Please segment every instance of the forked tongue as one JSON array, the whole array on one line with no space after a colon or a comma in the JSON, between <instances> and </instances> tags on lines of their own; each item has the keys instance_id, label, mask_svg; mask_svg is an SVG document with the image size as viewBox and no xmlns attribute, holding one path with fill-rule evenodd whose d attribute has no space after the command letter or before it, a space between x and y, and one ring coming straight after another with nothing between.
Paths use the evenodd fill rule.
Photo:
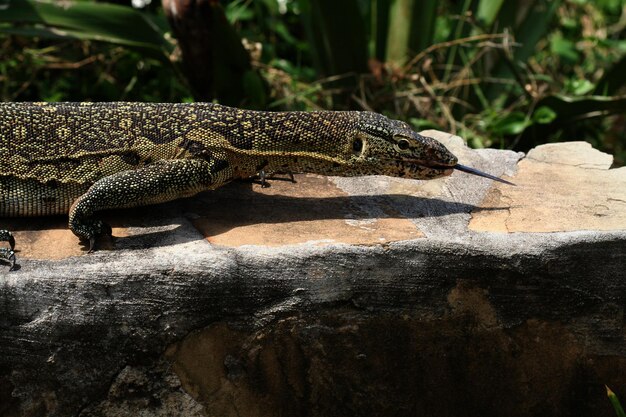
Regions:
<instances>
[{"instance_id":1,"label":"forked tongue","mask_svg":"<svg viewBox=\"0 0 626 417\"><path fill-rule=\"evenodd\" d=\"M483 172L473 168L459 164L455 164L452 168L474 175L486 178L503 183L510 185L515 186L515 184L492 175Z\"/></svg>"}]
</instances>

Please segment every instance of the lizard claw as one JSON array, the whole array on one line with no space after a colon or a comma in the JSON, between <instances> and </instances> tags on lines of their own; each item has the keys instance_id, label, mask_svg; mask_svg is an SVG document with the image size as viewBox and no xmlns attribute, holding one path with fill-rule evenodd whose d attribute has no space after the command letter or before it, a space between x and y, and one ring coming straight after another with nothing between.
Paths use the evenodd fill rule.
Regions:
<instances>
[{"instance_id":1,"label":"lizard claw","mask_svg":"<svg viewBox=\"0 0 626 417\"><path fill-rule=\"evenodd\" d=\"M97 233L89 237L89 248L88 253L94 253L96 246L96 237L103 236L112 236L112 230L111 226L106 223L97 220L98 227L97 228Z\"/></svg>"},{"instance_id":2,"label":"lizard claw","mask_svg":"<svg viewBox=\"0 0 626 417\"><path fill-rule=\"evenodd\" d=\"M109 225L99 220L89 220L80 222L75 222L69 226L75 235L77 235L80 239L89 241L89 246L88 253L91 253L95 251L97 238L101 236L111 236L112 230Z\"/></svg>"},{"instance_id":3,"label":"lizard claw","mask_svg":"<svg viewBox=\"0 0 626 417\"><path fill-rule=\"evenodd\" d=\"M260 183L262 188L266 188L270 187L269 181L268 183L266 178L270 178L274 179L274 175L275 173L273 172L268 175L264 170L260 170L257 175L258 175ZM294 177L293 173L290 171L286 171L288 172L281 172L281 174L285 174L289 176L289 181L293 183L297 182ZM281 178L277 179L283 180L285 180Z\"/></svg>"},{"instance_id":4,"label":"lizard claw","mask_svg":"<svg viewBox=\"0 0 626 417\"><path fill-rule=\"evenodd\" d=\"M16 265L16 258L15 254L13 250L12 249L9 253L8 259L11 265L9 271L11 271L15 269Z\"/></svg>"},{"instance_id":5,"label":"lizard claw","mask_svg":"<svg viewBox=\"0 0 626 417\"><path fill-rule=\"evenodd\" d=\"M11 250L15 250L15 239L12 234L12 233L7 230L0 230L0 241L8 242Z\"/></svg>"},{"instance_id":6,"label":"lizard claw","mask_svg":"<svg viewBox=\"0 0 626 417\"><path fill-rule=\"evenodd\" d=\"M16 258L14 250L15 248L15 239L11 233L7 230L0 230L0 241L6 242L9 244L9 248L0 248L0 262L6 262L10 264L10 271L15 269L16 262Z\"/></svg>"},{"instance_id":7,"label":"lizard claw","mask_svg":"<svg viewBox=\"0 0 626 417\"><path fill-rule=\"evenodd\" d=\"M0 261L4 261L10 264L9 272L15 269L16 261L16 257L14 251L7 248L0 248Z\"/></svg>"},{"instance_id":8,"label":"lizard claw","mask_svg":"<svg viewBox=\"0 0 626 417\"><path fill-rule=\"evenodd\" d=\"M260 180L262 189L263 188L267 188L270 186L268 182L266 180L267 177L265 172L264 170L260 170L258 175L259 175Z\"/></svg>"}]
</instances>

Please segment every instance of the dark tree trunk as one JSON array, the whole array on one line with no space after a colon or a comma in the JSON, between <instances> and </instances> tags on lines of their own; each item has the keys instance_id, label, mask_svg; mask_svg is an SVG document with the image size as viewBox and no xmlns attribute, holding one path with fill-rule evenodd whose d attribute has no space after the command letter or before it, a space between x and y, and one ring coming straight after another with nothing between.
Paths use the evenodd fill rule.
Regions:
<instances>
[{"instance_id":1,"label":"dark tree trunk","mask_svg":"<svg viewBox=\"0 0 626 417\"><path fill-rule=\"evenodd\" d=\"M242 44L240 38L227 20L219 1L213 0L163 0L163 7L174 34L178 40L182 54L184 70L196 100L209 101L216 99L227 105L254 107L260 105L258 97L262 87L258 77L251 67L249 56Z\"/></svg>"}]
</instances>

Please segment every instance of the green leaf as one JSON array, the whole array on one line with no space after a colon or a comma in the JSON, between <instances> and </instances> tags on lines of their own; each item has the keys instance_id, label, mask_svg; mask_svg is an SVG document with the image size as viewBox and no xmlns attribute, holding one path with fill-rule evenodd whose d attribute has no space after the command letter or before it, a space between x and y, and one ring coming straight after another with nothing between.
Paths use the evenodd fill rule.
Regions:
<instances>
[{"instance_id":1,"label":"green leaf","mask_svg":"<svg viewBox=\"0 0 626 417\"><path fill-rule=\"evenodd\" d=\"M0 33L11 35L15 35L27 37L36 37L50 39L65 39L75 37L68 31L63 31L56 29L52 29L37 27L18 27L8 24L0 23Z\"/></svg>"},{"instance_id":2,"label":"green leaf","mask_svg":"<svg viewBox=\"0 0 626 417\"><path fill-rule=\"evenodd\" d=\"M550 48L552 52L558 55L563 59L570 62L574 62L578 60L579 56L577 49L576 51L575 43L572 41L563 37L559 32L550 38Z\"/></svg>"},{"instance_id":3,"label":"green leaf","mask_svg":"<svg viewBox=\"0 0 626 417\"><path fill-rule=\"evenodd\" d=\"M237 0L227 4L224 8L224 12L226 16L228 21L232 24L237 22L242 21L250 20L254 18L254 11L250 8L249 3L242 0Z\"/></svg>"},{"instance_id":4,"label":"green leaf","mask_svg":"<svg viewBox=\"0 0 626 417\"><path fill-rule=\"evenodd\" d=\"M515 111L507 114L502 117L496 119L488 128L493 134L507 136L521 134L528 126L532 124L525 114L519 111Z\"/></svg>"},{"instance_id":5,"label":"green leaf","mask_svg":"<svg viewBox=\"0 0 626 417\"><path fill-rule=\"evenodd\" d=\"M541 124L545 124L550 123L556 119L557 113L548 106L541 106L533 113L532 118L533 122Z\"/></svg>"},{"instance_id":6,"label":"green leaf","mask_svg":"<svg viewBox=\"0 0 626 417\"><path fill-rule=\"evenodd\" d=\"M0 15L0 32L46 37L102 41L145 50L150 50L160 58L167 61L169 54L173 49L173 45L165 39L162 22L157 23L145 13L136 10L131 7L104 3L80 2L55 2L27 0L13 0L3 5L3 9Z\"/></svg>"},{"instance_id":7,"label":"green leaf","mask_svg":"<svg viewBox=\"0 0 626 417\"><path fill-rule=\"evenodd\" d=\"M619 14L624 4L623 5L623 0L596 0L596 2L601 8L606 9L606 11L610 12L614 14Z\"/></svg>"},{"instance_id":8,"label":"green leaf","mask_svg":"<svg viewBox=\"0 0 626 417\"><path fill-rule=\"evenodd\" d=\"M578 20L571 17L563 16L565 17L561 17L561 19L560 23L562 27L569 30L573 30L579 27L580 24Z\"/></svg>"},{"instance_id":9,"label":"green leaf","mask_svg":"<svg viewBox=\"0 0 626 417\"><path fill-rule=\"evenodd\" d=\"M589 93L595 89L595 85L588 80L584 79L568 79L565 84L566 91L576 96L581 96Z\"/></svg>"},{"instance_id":10,"label":"green leaf","mask_svg":"<svg viewBox=\"0 0 626 417\"><path fill-rule=\"evenodd\" d=\"M419 131L429 129L438 129L442 128L435 123L430 120L426 119L416 118L413 117L409 119L409 122L413 128L417 131Z\"/></svg>"}]
</instances>

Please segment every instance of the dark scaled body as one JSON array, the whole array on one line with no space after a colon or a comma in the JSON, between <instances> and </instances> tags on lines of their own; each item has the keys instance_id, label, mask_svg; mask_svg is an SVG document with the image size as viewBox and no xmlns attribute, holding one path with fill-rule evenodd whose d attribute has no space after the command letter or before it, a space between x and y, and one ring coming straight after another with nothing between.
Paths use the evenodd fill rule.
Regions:
<instances>
[{"instance_id":1,"label":"dark scaled body","mask_svg":"<svg viewBox=\"0 0 626 417\"><path fill-rule=\"evenodd\" d=\"M92 249L96 235L109 232L108 227L91 216L101 209L130 207L169 201L219 187L236 178L247 178L259 172L308 172L329 175L352 176L377 174L419 179L429 179L449 175L457 163L456 158L439 142L416 133L405 123L367 112L263 112L243 110L207 103L181 104L119 103L0 103L0 216L34 216L69 213L69 227L79 237L90 241ZM0 230L0 241L9 241L9 232ZM6 249L0 252L0 260L9 257Z\"/></svg>"}]
</instances>

